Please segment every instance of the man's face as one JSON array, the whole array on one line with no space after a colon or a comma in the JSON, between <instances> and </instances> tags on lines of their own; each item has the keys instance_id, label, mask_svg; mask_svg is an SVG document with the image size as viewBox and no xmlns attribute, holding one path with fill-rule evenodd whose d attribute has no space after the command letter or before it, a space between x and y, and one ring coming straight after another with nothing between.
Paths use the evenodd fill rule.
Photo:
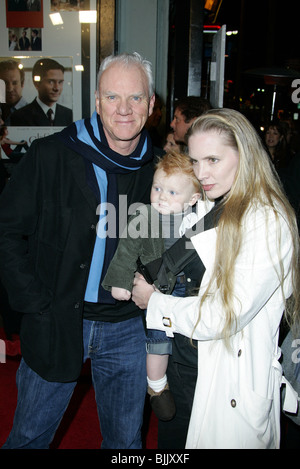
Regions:
<instances>
[{"instance_id":1,"label":"man's face","mask_svg":"<svg viewBox=\"0 0 300 469\"><path fill-rule=\"evenodd\" d=\"M129 154L134 150L137 144L142 130L148 117L152 112L155 99L155 95L152 96L149 104L148 85L146 76L142 69L138 66L125 67L120 64L112 64L103 73L100 79L99 88L99 95L96 93L96 110L101 119L106 137L110 148L124 155Z\"/></svg>"},{"instance_id":2,"label":"man's face","mask_svg":"<svg viewBox=\"0 0 300 469\"><path fill-rule=\"evenodd\" d=\"M16 105L22 97L23 88L24 84L21 84L21 77L19 69L13 69L11 70L7 70L2 72L0 78L5 81L6 93L6 102L10 107Z\"/></svg>"},{"instance_id":3,"label":"man's face","mask_svg":"<svg viewBox=\"0 0 300 469\"><path fill-rule=\"evenodd\" d=\"M53 105L59 98L62 92L63 88L64 78L64 74L61 70L57 70L53 69L54 70L48 70L45 75L40 82L34 80L34 85L38 91L38 95L42 102L49 106Z\"/></svg>"},{"instance_id":4,"label":"man's face","mask_svg":"<svg viewBox=\"0 0 300 469\"><path fill-rule=\"evenodd\" d=\"M189 128L192 124L192 123L195 119L190 120L189 123L185 122L185 117L177 107L174 112L174 116L173 120L170 125L174 132L174 138L176 142L185 143L185 136Z\"/></svg>"}]
</instances>

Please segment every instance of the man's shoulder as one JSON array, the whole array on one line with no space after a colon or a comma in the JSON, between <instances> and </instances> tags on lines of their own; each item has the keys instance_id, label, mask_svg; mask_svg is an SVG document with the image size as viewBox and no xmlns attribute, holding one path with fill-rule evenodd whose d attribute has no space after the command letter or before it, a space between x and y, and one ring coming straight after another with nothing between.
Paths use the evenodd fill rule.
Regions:
<instances>
[{"instance_id":1,"label":"man's shoulder","mask_svg":"<svg viewBox=\"0 0 300 469\"><path fill-rule=\"evenodd\" d=\"M30 102L16 110L15 111L13 114L14 116L18 116L20 114L26 113L27 111L33 109L31 108L36 107L36 101L34 98L34 100Z\"/></svg>"},{"instance_id":2,"label":"man's shoulder","mask_svg":"<svg viewBox=\"0 0 300 469\"><path fill-rule=\"evenodd\" d=\"M70 151L75 154L77 153L72 150L73 149L68 148L60 138L59 135L60 132L55 132L55 133L48 135L44 137L37 138L37 139L33 141L31 147L35 147L36 146L45 148L50 147L52 148L53 146L58 150L61 148L66 152Z\"/></svg>"},{"instance_id":3,"label":"man's shoulder","mask_svg":"<svg viewBox=\"0 0 300 469\"><path fill-rule=\"evenodd\" d=\"M69 158L71 154L75 157L76 155L80 157L75 151L67 147L58 136L58 133L55 133L44 137L38 138L32 142L29 152L32 154L39 153L39 158L43 158L43 155L47 159L51 158L52 159L57 158L62 159Z\"/></svg>"},{"instance_id":4,"label":"man's shoulder","mask_svg":"<svg viewBox=\"0 0 300 469\"><path fill-rule=\"evenodd\" d=\"M57 110L63 111L63 112L72 114L72 109L69 108L61 104L57 103L56 106Z\"/></svg>"},{"instance_id":5,"label":"man's shoulder","mask_svg":"<svg viewBox=\"0 0 300 469\"><path fill-rule=\"evenodd\" d=\"M20 118L22 120L28 116L28 113L30 113L34 110L36 109L36 100L34 99L31 103L27 104L24 106L16 110L12 113L10 118L12 126L19 122Z\"/></svg>"}]
</instances>

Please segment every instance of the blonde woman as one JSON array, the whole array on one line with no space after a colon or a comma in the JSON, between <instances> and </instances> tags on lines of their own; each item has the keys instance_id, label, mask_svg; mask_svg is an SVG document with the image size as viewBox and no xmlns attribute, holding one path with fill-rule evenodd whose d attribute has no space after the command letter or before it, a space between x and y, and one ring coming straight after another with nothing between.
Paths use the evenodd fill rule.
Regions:
<instances>
[{"instance_id":1,"label":"blonde woman","mask_svg":"<svg viewBox=\"0 0 300 469\"><path fill-rule=\"evenodd\" d=\"M174 421L164 423L164 428L160 428L160 448L167 444L165 436L169 433L170 437L187 432L185 448L278 448L280 439L280 388L282 380L278 342L279 325L284 311L291 326L299 324L299 241L295 215L282 190L258 135L244 116L233 109L210 110L194 122L188 140L189 154L193 162L195 174L200 181L208 199L216 201L217 217L209 228L191 237L191 241L203 265L203 275L198 295L182 298L176 298L156 292L141 277L136 276L132 299L141 307L147 306L147 327L164 330L173 340L173 350L178 346L178 358L173 356L168 378L179 412ZM293 294L293 308L287 301Z\"/></svg>"}]
</instances>

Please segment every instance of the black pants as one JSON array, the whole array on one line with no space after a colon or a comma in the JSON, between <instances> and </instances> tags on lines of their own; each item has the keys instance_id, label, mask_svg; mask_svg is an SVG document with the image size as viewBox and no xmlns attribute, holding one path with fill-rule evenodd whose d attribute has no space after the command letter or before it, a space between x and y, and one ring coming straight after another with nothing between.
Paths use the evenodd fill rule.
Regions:
<instances>
[{"instance_id":1,"label":"black pants","mask_svg":"<svg viewBox=\"0 0 300 469\"><path fill-rule=\"evenodd\" d=\"M194 394L197 377L197 367L188 366L175 362L172 356L170 356L167 374L170 389L174 397L176 408L176 415L171 421L167 422L159 421L158 428L158 449L184 449L185 445L193 401Z\"/></svg>"}]
</instances>

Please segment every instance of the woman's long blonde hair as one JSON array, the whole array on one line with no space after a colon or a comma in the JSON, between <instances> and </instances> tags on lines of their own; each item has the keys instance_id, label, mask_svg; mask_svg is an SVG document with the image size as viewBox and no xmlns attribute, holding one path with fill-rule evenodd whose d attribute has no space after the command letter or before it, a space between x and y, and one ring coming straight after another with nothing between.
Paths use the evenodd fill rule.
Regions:
<instances>
[{"instance_id":1,"label":"woman's long blonde hair","mask_svg":"<svg viewBox=\"0 0 300 469\"><path fill-rule=\"evenodd\" d=\"M234 266L243 241L242 222L247 211L251 206L271 207L277 220L279 211L285 218L290 230L293 250L291 267L293 287L293 301L286 303L285 314L288 324L292 327L299 325L300 319L299 305L300 301L299 252L299 236L295 214L284 193L278 178L270 163L269 157L259 136L248 120L240 113L231 109L217 109L209 111L195 120L189 131L188 138L196 133L213 131L221 134L225 144L239 151L239 164L233 185L221 204L222 210L217 229L216 257L213 273L206 290L201 298L199 316L195 328L200 321L202 304L213 294L211 293L217 289L222 298L225 315L225 325L221 336L227 340L235 332L237 324L237 317L233 309L234 299ZM284 272L282 263L280 277L281 288L283 293ZM280 237L280 226L278 222L278 240Z\"/></svg>"}]
</instances>

